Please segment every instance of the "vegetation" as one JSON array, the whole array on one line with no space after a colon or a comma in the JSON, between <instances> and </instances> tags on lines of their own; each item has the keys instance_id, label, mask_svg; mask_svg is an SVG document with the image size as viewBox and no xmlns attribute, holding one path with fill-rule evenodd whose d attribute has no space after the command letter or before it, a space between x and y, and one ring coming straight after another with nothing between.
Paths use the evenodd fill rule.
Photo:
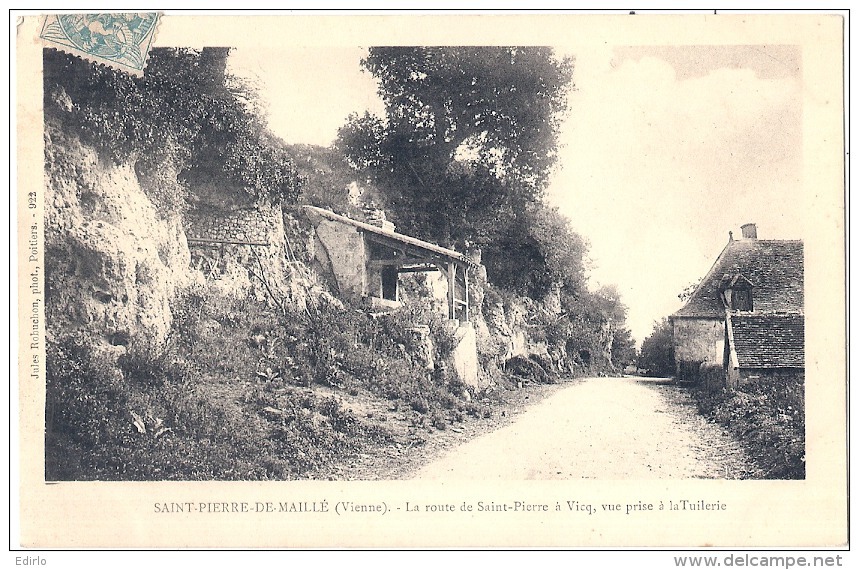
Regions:
<instances>
[{"instance_id":1,"label":"vegetation","mask_svg":"<svg viewBox=\"0 0 859 570\"><path fill-rule=\"evenodd\" d=\"M511 218L511 209L534 201L554 161L557 130L572 72L572 61L557 61L549 48L434 47L397 47L393 48L372 48L363 65L378 79L387 110L386 121L371 116L353 117L341 131L338 145L358 169L367 170L386 192L391 204L403 223L422 235L448 244L467 239L479 242L483 236L497 232L494 220L498 214Z\"/></svg>"},{"instance_id":2,"label":"vegetation","mask_svg":"<svg viewBox=\"0 0 859 570\"><path fill-rule=\"evenodd\" d=\"M395 221L411 233L441 244L463 246L468 242L484 247L519 227L521 235L541 205L540 196L556 157L557 132L572 74L572 61L556 59L550 48L460 47L372 47L363 66L380 81L380 94L386 105L386 118L353 115L341 131L336 145L361 174L378 186Z\"/></svg>"},{"instance_id":3,"label":"vegetation","mask_svg":"<svg viewBox=\"0 0 859 570\"><path fill-rule=\"evenodd\" d=\"M673 341L673 327L665 317L662 321L655 323L652 333L643 341L638 361L638 367L655 376L673 376L675 372Z\"/></svg>"},{"instance_id":4,"label":"vegetation","mask_svg":"<svg viewBox=\"0 0 859 570\"><path fill-rule=\"evenodd\" d=\"M615 292L587 290L587 241L572 230L569 220L543 201L543 192L557 157L558 128L566 109L566 95L572 87L573 60L557 58L549 47L387 47L371 49L362 65L378 79L386 110L385 118L353 115L340 131L336 146L354 167L358 178L371 182L401 231L463 250L476 246L480 248L490 284L510 293L538 301L557 294L562 314L544 318L532 313L531 318L545 321L542 333L552 339L556 352L593 355L606 354L616 340L623 363L630 359L629 337L624 337L625 309ZM606 366L617 366L620 362L601 362Z\"/></svg>"},{"instance_id":5,"label":"vegetation","mask_svg":"<svg viewBox=\"0 0 859 570\"><path fill-rule=\"evenodd\" d=\"M55 50L44 50L45 114L60 122L65 131L79 135L83 141L93 146L108 160L134 163L139 171L149 172L170 164L178 170L181 179L198 184L214 181L232 187L257 199L265 198L293 202L297 196L299 181L292 163L279 142L268 131L255 107L252 89L225 71L229 48L179 49L158 48L150 51L145 74L141 78ZM183 197L176 197L176 205L181 205Z\"/></svg>"},{"instance_id":6,"label":"vegetation","mask_svg":"<svg viewBox=\"0 0 859 570\"><path fill-rule=\"evenodd\" d=\"M283 315L251 300L221 297L203 288L192 290L174 303L174 330L166 347L132 347L115 366L91 339L70 338L48 344L46 427L46 476L49 480L270 479L329 476L333 467L368 446L394 441L395 435L378 414L353 412L349 406L380 400L390 402L383 408L408 417L412 424L440 428L491 413L484 404L474 403L466 388L441 367L429 374L410 355L405 332L416 320L434 322L416 309L375 320L355 307L320 306L313 315ZM434 357L445 363L451 345L435 322L432 327L440 337Z\"/></svg>"},{"instance_id":7,"label":"vegetation","mask_svg":"<svg viewBox=\"0 0 859 570\"><path fill-rule=\"evenodd\" d=\"M357 190L359 186L356 180L356 173L341 153L334 149L311 145L290 145L285 148L296 168L302 182L298 199L298 204L307 204L328 209L360 220L363 214L350 200L347 189L353 187ZM359 187L366 193L366 183Z\"/></svg>"},{"instance_id":8,"label":"vegetation","mask_svg":"<svg viewBox=\"0 0 859 570\"><path fill-rule=\"evenodd\" d=\"M612 361L617 367L622 369L637 362L637 352L635 346L635 342L629 329L625 328L619 328L614 331L611 345Z\"/></svg>"},{"instance_id":9,"label":"vegetation","mask_svg":"<svg viewBox=\"0 0 859 570\"><path fill-rule=\"evenodd\" d=\"M761 469L760 477L770 479L805 479L805 425L804 382L802 378L798 379L786 377L767 377L765 381L749 384L735 391L709 390L702 387L692 391L701 412L727 428L737 436Z\"/></svg>"},{"instance_id":10,"label":"vegetation","mask_svg":"<svg viewBox=\"0 0 859 570\"><path fill-rule=\"evenodd\" d=\"M335 149L286 145L268 132L252 88L227 72L228 49L153 49L144 77L138 78L53 50L45 50L45 113L49 132L75 137L97 150L102 160L133 165L141 177L168 177L163 196L150 196L162 212L181 212L190 197L189 188L213 186L260 202L309 203L360 216L343 190L355 181L389 214L404 232L464 250L477 245L483 252L489 282L485 294L528 309L529 335L549 345L550 357L568 361L567 370L557 370L553 361L534 356L509 363L507 372L551 383L559 372L624 365L633 350L625 324L626 310L614 289L587 290L587 242L573 231L567 219L543 202L542 193L556 158L557 132L571 84L572 60L557 60L549 48L373 48L363 65L380 80L387 117L355 116L342 128ZM194 287L172 301L172 330L165 345L110 347L91 337L51 338L47 345L46 472L47 479L282 479L332 476L332 469L367 448L408 438L387 418L395 414L413 428L439 429L491 414L489 393L476 393L453 375L450 357L455 341L445 319L421 304L380 317L363 307L320 301L295 314L279 303L276 311L252 299L224 296L205 287ZM430 372L409 330L416 324L429 326L436 366ZM481 340L483 364L500 354L500 343Z\"/></svg>"},{"instance_id":11,"label":"vegetation","mask_svg":"<svg viewBox=\"0 0 859 570\"><path fill-rule=\"evenodd\" d=\"M505 232L486 244L483 256L489 280L496 285L509 291L541 301L558 283L573 295L581 296L587 291L585 257L587 250L587 242L572 230L568 220L554 208L535 202L512 222Z\"/></svg>"}]
</instances>

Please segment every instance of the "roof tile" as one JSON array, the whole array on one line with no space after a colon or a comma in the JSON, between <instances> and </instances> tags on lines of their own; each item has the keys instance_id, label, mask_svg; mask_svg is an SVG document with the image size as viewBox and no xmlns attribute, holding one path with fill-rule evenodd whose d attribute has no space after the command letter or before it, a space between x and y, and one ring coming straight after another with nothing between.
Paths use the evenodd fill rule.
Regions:
<instances>
[{"instance_id":1,"label":"roof tile","mask_svg":"<svg viewBox=\"0 0 859 570\"><path fill-rule=\"evenodd\" d=\"M755 285L753 289L753 304L755 313L767 314L780 313L802 313L804 304L803 281L804 269L803 242L796 240L770 240L743 239L730 241L682 309L674 313L673 317L723 317L726 312L719 295L719 286L723 276L740 274Z\"/></svg>"},{"instance_id":2,"label":"roof tile","mask_svg":"<svg viewBox=\"0 0 859 570\"><path fill-rule=\"evenodd\" d=\"M732 315L731 323L735 348L740 368L769 368L792 367L800 368L804 366L804 315Z\"/></svg>"}]
</instances>

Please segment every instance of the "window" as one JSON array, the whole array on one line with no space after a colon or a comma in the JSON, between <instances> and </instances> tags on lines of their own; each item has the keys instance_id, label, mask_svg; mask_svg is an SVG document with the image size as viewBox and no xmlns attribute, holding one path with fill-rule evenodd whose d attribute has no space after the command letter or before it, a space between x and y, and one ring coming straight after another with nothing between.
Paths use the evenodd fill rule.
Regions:
<instances>
[{"instance_id":1,"label":"window","mask_svg":"<svg viewBox=\"0 0 859 570\"><path fill-rule=\"evenodd\" d=\"M753 311L752 297L752 293L751 289L738 289L733 292L733 309L740 311Z\"/></svg>"},{"instance_id":2,"label":"window","mask_svg":"<svg viewBox=\"0 0 859 570\"><path fill-rule=\"evenodd\" d=\"M739 273L733 275L725 274L722 279L719 288L721 298L726 308L730 310L746 312L753 311L753 296L752 292L755 284Z\"/></svg>"}]
</instances>

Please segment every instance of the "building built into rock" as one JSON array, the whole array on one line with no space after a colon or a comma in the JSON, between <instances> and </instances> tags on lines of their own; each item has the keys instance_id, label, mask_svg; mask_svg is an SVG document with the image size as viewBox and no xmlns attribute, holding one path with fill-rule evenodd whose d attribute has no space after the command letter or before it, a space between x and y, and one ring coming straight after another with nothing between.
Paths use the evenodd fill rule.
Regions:
<instances>
[{"instance_id":1,"label":"building built into rock","mask_svg":"<svg viewBox=\"0 0 859 570\"><path fill-rule=\"evenodd\" d=\"M322 272L332 276L341 297L368 298L373 306L379 308L396 308L402 304L399 288L399 275L406 273L424 272L429 273L440 272L445 278L441 280L433 280L435 294L441 293L446 300L448 319L457 326L456 335L458 343L452 355L457 374L464 383L475 386L479 383L476 337L475 330L470 321L469 286L469 271L477 269L479 265L464 254L395 231L393 225L381 216L371 217L377 224L363 222L317 207L305 206L304 210L315 231L313 254Z\"/></svg>"}]
</instances>

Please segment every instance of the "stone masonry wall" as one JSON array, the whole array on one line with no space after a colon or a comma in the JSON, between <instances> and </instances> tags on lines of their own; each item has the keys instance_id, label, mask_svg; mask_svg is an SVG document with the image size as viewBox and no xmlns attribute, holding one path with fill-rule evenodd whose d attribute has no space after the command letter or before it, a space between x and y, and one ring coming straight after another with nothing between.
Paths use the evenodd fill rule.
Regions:
<instances>
[{"instance_id":1,"label":"stone masonry wall","mask_svg":"<svg viewBox=\"0 0 859 570\"><path fill-rule=\"evenodd\" d=\"M269 204L243 205L206 203L187 213L184 221L191 257L191 267L202 271L210 286L226 294L241 296L246 294L270 303L288 305L300 310L306 310L308 302L329 297L315 275L301 262L294 259L286 237L282 209L278 206Z\"/></svg>"},{"instance_id":2,"label":"stone masonry wall","mask_svg":"<svg viewBox=\"0 0 859 570\"><path fill-rule=\"evenodd\" d=\"M721 367L723 363L724 341L724 321L716 319L706 319L676 318L673 323L675 360L679 376L682 363L694 363L696 367L705 364Z\"/></svg>"},{"instance_id":3,"label":"stone masonry wall","mask_svg":"<svg viewBox=\"0 0 859 570\"><path fill-rule=\"evenodd\" d=\"M269 234L272 223L272 212L265 212L258 208L230 210L202 209L187 212L185 217L186 235L189 240L200 240L231 243L239 242L243 243L266 244L271 243Z\"/></svg>"}]
</instances>

